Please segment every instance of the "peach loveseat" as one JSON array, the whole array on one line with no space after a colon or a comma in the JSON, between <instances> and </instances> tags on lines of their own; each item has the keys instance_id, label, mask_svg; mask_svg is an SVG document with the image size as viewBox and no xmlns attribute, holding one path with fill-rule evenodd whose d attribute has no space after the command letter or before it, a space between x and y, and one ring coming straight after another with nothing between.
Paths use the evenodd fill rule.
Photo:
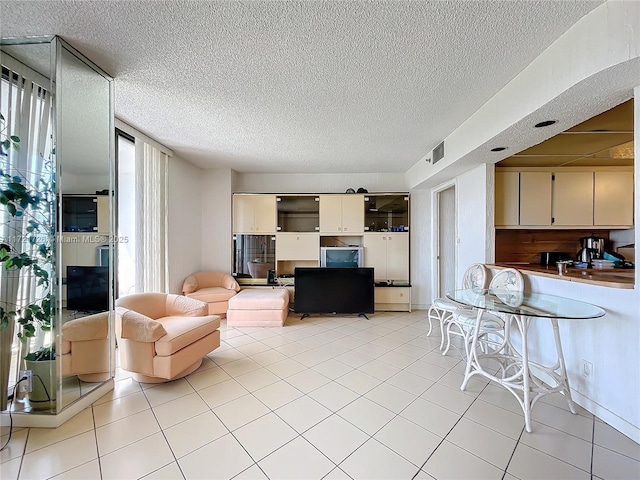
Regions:
<instances>
[{"instance_id":1,"label":"peach loveseat","mask_svg":"<svg viewBox=\"0 0 640 480\"><path fill-rule=\"evenodd\" d=\"M120 367L133 373L132 377L139 382L156 383L183 377L194 371L201 365L203 357L220 345L220 316L207 314L208 308L204 302L178 295L159 293L142 293L125 296L116 301L116 316L115 327L120 357Z\"/></svg>"},{"instance_id":2,"label":"peach loveseat","mask_svg":"<svg viewBox=\"0 0 640 480\"><path fill-rule=\"evenodd\" d=\"M228 301L240 291L240 287L233 276L223 272L197 272L187 277L184 282L182 291L185 296L208 303L208 313L218 315L222 318L226 317L228 306Z\"/></svg>"},{"instance_id":3,"label":"peach loveseat","mask_svg":"<svg viewBox=\"0 0 640 480\"><path fill-rule=\"evenodd\" d=\"M108 380L110 376L110 356L111 348L108 335L109 327L109 312L103 312L67 321L62 327L62 343L59 357L62 364L62 376L77 375L80 380L86 382L99 382Z\"/></svg>"}]
</instances>

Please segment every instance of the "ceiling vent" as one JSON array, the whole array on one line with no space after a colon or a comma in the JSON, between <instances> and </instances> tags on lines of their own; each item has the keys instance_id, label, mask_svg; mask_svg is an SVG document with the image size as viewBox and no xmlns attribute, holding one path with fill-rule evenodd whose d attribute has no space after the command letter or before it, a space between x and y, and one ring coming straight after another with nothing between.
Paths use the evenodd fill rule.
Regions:
<instances>
[{"instance_id":1,"label":"ceiling vent","mask_svg":"<svg viewBox=\"0 0 640 480\"><path fill-rule=\"evenodd\" d=\"M432 158L432 163L434 164L436 163L444 157L444 141L434 148Z\"/></svg>"}]
</instances>

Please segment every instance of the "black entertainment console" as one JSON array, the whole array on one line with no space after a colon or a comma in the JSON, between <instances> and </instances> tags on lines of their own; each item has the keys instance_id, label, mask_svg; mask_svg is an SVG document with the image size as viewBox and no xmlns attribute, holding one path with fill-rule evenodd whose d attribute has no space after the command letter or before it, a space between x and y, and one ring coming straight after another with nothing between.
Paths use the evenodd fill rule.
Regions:
<instances>
[{"instance_id":1,"label":"black entertainment console","mask_svg":"<svg viewBox=\"0 0 640 480\"><path fill-rule=\"evenodd\" d=\"M374 313L374 268L340 267L314 268L308 267L296 267L295 272L295 296L294 309L296 313L301 313L303 318L313 313L356 314L368 318L366 314Z\"/></svg>"}]
</instances>

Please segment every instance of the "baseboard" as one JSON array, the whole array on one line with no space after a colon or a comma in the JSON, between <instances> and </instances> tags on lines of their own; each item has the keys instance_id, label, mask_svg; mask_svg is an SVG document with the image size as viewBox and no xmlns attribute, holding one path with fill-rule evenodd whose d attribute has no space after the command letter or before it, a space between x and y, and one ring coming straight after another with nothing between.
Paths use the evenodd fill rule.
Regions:
<instances>
[{"instance_id":1,"label":"baseboard","mask_svg":"<svg viewBox=\"0 0 640 480\"><path fill-rule=\"evenodd\" d=\"M620 417L604 407L574 390L571 388L571 395L573 400L578 404L597 417L637 443L640 443L640 428L631 424L626 420Z\"/></svg>"},{"instance_id":2,"label":"baseboard","mask_svg":"<svg viewBox=\"0 0 640 480\"><path fill-rule=\"evenodd\" d=\"M114 381L111 379L101 385L63 409L60 413L55 415L42 413L12 413L14 427L18 427L57 428L89 406L114 388ZM9 413L2 412L0 415L0 425L7 428L10 424Z\"/></svg>"}]
</instances>

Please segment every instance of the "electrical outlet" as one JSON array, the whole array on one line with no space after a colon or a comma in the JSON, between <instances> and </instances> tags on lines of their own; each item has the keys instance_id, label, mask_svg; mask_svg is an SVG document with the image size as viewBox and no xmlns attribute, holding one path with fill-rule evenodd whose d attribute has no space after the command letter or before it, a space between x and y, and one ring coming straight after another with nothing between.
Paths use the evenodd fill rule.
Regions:
<instances>
[{"instance_id":1,"label":"electrical outlet","mask_svg":"<svg viewBox=\"0 0 640 480\"><path fill-rule=\"evenodd\" d=\"M20 384L20 391L26 393L32 392L33 385L32 380L32 370L20 370L19 374L19 378L21 379L26 377L26 380L23 380Z\"/></svg>"},{"instance_id":2,"label":"electrical outlet","mask_svg":"<svg viewBox=\"0 0 640 480\"><path fill-rule=\"evenodd\" d=\"M586 378L591 379L593 374L593 365L592 363L588 361L583 359L583 366L582 375Z\"/></svg>"}]
</instances>

